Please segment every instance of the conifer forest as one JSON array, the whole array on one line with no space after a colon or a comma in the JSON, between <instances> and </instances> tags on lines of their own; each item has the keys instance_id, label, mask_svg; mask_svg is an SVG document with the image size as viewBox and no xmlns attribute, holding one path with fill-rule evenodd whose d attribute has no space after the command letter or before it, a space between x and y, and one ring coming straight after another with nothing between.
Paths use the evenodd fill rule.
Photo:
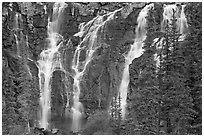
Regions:
<instances>
[{"instance_id":1,"label":"conifer forest","mask_svg":"<svg viewBox=\"0 0 204 137\"><path fill-rule=\"evenodd\" d=\"M202 2L133 2L2 2L2 99L2 135L8 135L202 135Z\"/></svg>"}]
</instances>

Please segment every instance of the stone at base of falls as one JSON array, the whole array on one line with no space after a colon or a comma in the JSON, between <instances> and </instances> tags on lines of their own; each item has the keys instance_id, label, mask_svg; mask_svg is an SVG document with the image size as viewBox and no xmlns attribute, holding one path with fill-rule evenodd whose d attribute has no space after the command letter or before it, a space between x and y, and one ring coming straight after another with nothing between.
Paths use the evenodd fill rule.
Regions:
<instances>
[{"instance_id":1,"label":"stone at base of falls","mask_svg":"<svg viewBox=\"0 0 204 137\"><path fill-rule=\"evenodd\" d=\"M51 130L52 134L57 134L59 131L59 129L53 129Z\"/></svg>"},{"instance_id":2,"label":"stone at base of falls","mask_svg":"<svg viewBox=\"0 0 204 137\"><path fill-rule=\"evenodd\" d=\"M33 133L34 131L34 135L62 135L63 134L59 129L55 128L51 129L52 130L47 130L46 128L46 130L43 128L41 128L35 127Z\"/></svg>"},{"instance_id":3,"label":"stone at base of falls","mask_svg":"<svg viewBox=\"0 0 204 137\"><path fill-rule=\"evenodd\" d=\"M81 133L77 132L71 132L72 135L79 135Z\"/></svg>"}]
</instances>

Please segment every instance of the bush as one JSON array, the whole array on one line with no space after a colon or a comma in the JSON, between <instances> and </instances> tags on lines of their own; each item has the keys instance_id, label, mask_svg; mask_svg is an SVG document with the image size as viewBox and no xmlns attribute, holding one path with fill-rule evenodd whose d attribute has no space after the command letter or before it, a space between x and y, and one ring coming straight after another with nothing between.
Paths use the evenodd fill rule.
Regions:
<instances>
[{"instance_id":1,"label":"bush","mask_svg":"<svg viewBox=\"0 0 204 137\"><path fill-rule=\"evenodd\" d=\"M100 135L104 134L102 135L113 134L111 133L112 131L110 126L110 122L111 116L107 113L109 112L103 111L99 111L97 112L88 118L88 120L85 126L82 130L82 134L85 135L91 135L95 134L99 135L100 133Z\"/></svg>"}]
</instances>

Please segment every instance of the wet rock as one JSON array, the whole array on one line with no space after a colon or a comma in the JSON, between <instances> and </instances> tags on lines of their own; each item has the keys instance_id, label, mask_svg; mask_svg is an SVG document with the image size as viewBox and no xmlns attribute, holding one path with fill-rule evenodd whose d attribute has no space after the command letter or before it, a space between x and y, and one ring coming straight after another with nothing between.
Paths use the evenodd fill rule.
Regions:
<instances>
[{"instance_id":1,"label":"wet rock","mask_svg":"<svg viewBox=\"0 0 204 137\"><path fill-rule=\"evenodd\" d=\"M94 42L94 47L98 48L94 53L92 59L87 66L81 82L80 83L81 88L80 101L84 104L85 110L92 111L99 109L107 109L109 106L112 99L112 96L118 92L118 88L122 77L123 65L125 60L123 54L127 53L129 47L134 41L135 31L134 33L135 26L135 22L131 22L131 19L136 22L136 18L139 12L130 13L126 18L121 17L120 11L119 11L113 15L111 19L106 22L103 27L100 28L97 34L97 38ZM84 34L89 35L89 31L94 31L94 23L97 22L99 25L100 23L96 21L91 25L91 27L87 27L88 32L84 31ZM81 47L88 47L92 42L87 38L84 43L81 44ZM85 39L84 37L81 38Z\"/></svg>"},{"instance_id":2,"label":"wet rock","mask_svg":"<svg viewBox=\"0 0 204 137\"><path fill-rule=\"evenodd\" d=\"M44 128L35 127L34 130L34 134L37 135L44 135L44 134L43 130L44 132Z\"/></svg>"},{"instance_id":3,"label":"wet rock","mask_svg":"<svg viewBox=\"0 0 204 137\"><path fill-rule=\"evenodd\" d=\"M57 116L59 117L64 115L64 110L66 106L67 98L67 90L69 89L66 89L66 85L64 85L68 83L64 83L67 81L63 81L64 73L61 71L55 71L53 74L52 80L52 84L51 89L52 89L51 96L51 112L52 116Z\"/></svg>"},{"instance_id":4,"label":"wet rock","mask_svg":"<svg viewBox=\"0 0 204 137\"><path fill-rule=\"evenodd\" d=\"M136 19L139 12L133 8L133 11L123 16L121 12L116 13L112 20L107 21L104 26L100 28L97 34L98 37L92 46L97 49L93 54L93 59L90 61L80 82L81 89L80 100L83 104L86 112L88 114L94 113L95 110L100 109L106 110L109 106L113 94L115 94L118 90L117 88L120 82L122 70L123 68L124 58L123 54L127 52L129 45L133 42ZM63 117L67 100L67 92L69 92L70 103L73 96L72 93L73 77L74 73L72 67L72 61L76 48L84 37L73 36L79 31L79 25L82 23L86 24L89 21L98 15L102 15L123 7L128 3L105 3L95 2L93 3L67 3L67 7L65 9L61 20L59 24L60 28L59 32L64 41L63 45L59 50L63 68L66 72L66 73L61 70L53 72L52 83L52 117ZM47 33L48 17L52 18L53 3L20 2L16 3L13 3L10 8L8 3L3 9L3 34L2 38L3 42L3 47L11 51L15 54L17 54L17 48L14 32L21 41L21 47L27 47L21 50L25 57L30 59L33 61L28 61L27 66L28 65L32 74L36 79L36 83L38 83L38 69L35 63L39 58L41 51L46 49L49 43L47 39ZM86 57L87 48L91 43L93 38L90 38L81 45L84 49L81 51L80 62L84 61ZM58 131L53 130L49 131L42 129L35 129L40 134L58 134ZM22 21L20 22L18 29L15 25L15 17L17 13L22 16ZM101 22L101 24L110 17L106 15ZM26 41L26 36L28 39L28 44ZM88 28L86 34L89 34ZM94 24L90 24L91 27ZM19 32L16 32L17 28Z\"/></svg>"},{"instance_id":5,"label":"wet rock","mask_svg":"<svg viewBox=\"0 0 204 137\"><path fill-rule=\"evenodd\" d=\"M56 128L51 129L47 129L36 127L34 129L34 133L32 134L37 135L61 135L62 134L60 130Z\"/></svg>"},{"instance_id":6,"label":"wet rock","mask_svg":"<svg viewBox=\"0 0 204 137\"><path fill-rule=\"evenodd\" d=\"M59 133L59 129L51 129L51 133L54 134L58 134Z\"/></svg>"}]
</instances>

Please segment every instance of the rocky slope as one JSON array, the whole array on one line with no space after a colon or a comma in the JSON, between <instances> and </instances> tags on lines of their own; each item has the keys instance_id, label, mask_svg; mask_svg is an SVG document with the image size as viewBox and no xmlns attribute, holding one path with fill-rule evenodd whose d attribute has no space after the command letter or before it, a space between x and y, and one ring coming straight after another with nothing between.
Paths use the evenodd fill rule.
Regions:
<instances>
[{"instance_id":1,"label":"rocky slope","mask_svg":"<svg viewBox=\"0 0 204 137\"><path fill-rule=\"evenodd\" d=\"M76 73L73 68L73 59L78 47L80 48L78 71L82 71L86 64L84 72L80 80L80 93L79 100L83 105L84 112L83 115L82 125L91 118L98 115L98 113L103 112L100 116L106 116L107 111L109 111L114 96L118 93L124 68L125 56L134 42L136 34L137 18L141 10L149 3L137 2L133 3L95 2L66 2L66 7L60 17L58 24L59 35L56 44L62 43L59 49L59 55L53 61L60 60L62 68L56 67L51 79L51 119L49 119L50 129L60 128L59 134L70 134L71 120L70 114L67 110L71 111L71 107L74 103L73 97L74 95L73 91L74 77ZM4 2L2 8L2 32L3 86L2 106L3 110L3 134L43 134L41 129L35 127L39 127L39 111L40 107L39 100L40 96L39 81L39 65L40 55L44 49L48 49L50 42L48 39L48 23L54 18L53 13L53 7L54 3L40 2ZM151 79L148 77L152 72L150 65L155 66L155 62L153 62L153 53L146 52L142 56L134 60L130 66L130 81L127 102L135 102L129 98L142 98L145 93L138 91L138 87L141 88L151 86L155 82L148 83ZM163 34L161 27L163 8L164 3L154 3L155 12L151 14L153 19L152 26L147 28L154 32L154 34L148 34L148 42L153 44L153 40ZM87 56L93 49L94 50L90 60L86 65ZM190 12L187 16L188 22L192 19ZM51 133L43 132L45 134L56 134L55 129ZM140 73L142 69L142 78ZM136 109L140 112L140 108L138 108ZM145 119L139 119L137 122Z\"/></svg>"},{"instance_id":2,"label":"rocky slope","mask_svg":"<svg viewBox=\"0 0 204 137\"><path fill-rule=\"evenodd\" d=\"M132 3L67 3L67 6L64 11L61 19L59 23L60 24L59 33L63 38L63 45L60 50L63 66L68 75L61 71L54 71L52 79L52 88L51 97L52 103L51 114L53 119L60 116L63 117L65 109L67 92L66 90L69 90L70 100L72 100L72 92L73 77L72 79L73 72L71 68L73 56L77 46L86 34L90 32L93 27L93 24L98 24L102 26L97 33L97 38L95 41L94 46L98 47L97 51L94 53L93 58L86 69L80 84L81 88L80 101L84 106L86 114L92 113L97 109L101 109L108 110L113 96L118 90L117 88L120 83L124 60L123 54L128 51L128 45L132 44L134 41L136 21L138 15L141 9L146 4L142 3L136 3L133 10L129 11L128 6ZM48 19L52 17L52 8L54 3L43 3L38 2L28 3L20 3L3 3L3 11L2 15L3 19L3 49L21 62L23 63L31 77L35 77L35 83L38 83L38 69L35 62L40 59L39 58L40 53L48 46L47 31ZM74 36L79 30L79 25L85 22L84 26L87 26L84 31L84 36ZM91 43L91 38L81 44L85 49ZM84 60L86 55L85 50L80 53L80 61ZM111 12L114 12L112 19L107 19L110 15L104 15ZM101 15L100 19L95 19L94 22L88 22L98 15ZM115 11L123 7L124 10Z\"/></svg>"}]
</instances>

